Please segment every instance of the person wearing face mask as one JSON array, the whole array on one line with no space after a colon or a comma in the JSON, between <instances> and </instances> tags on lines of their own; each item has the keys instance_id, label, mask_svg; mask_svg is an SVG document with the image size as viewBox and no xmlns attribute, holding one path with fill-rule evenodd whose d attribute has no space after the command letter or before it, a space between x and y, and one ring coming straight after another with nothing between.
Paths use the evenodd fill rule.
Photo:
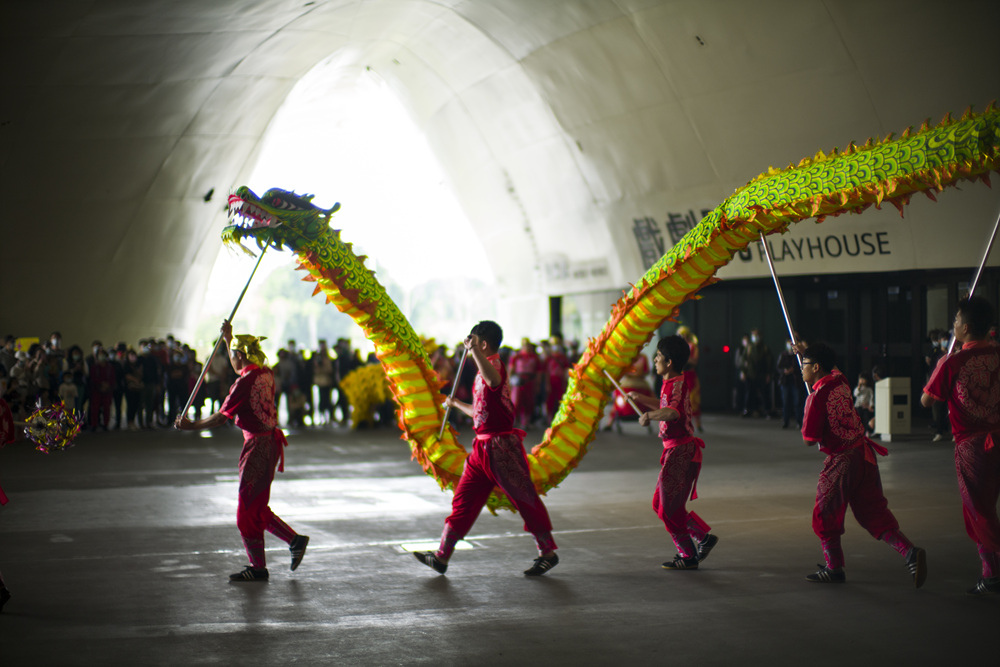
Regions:
<instances>
[{"instance_id":1,"label":"person wearing face mask","mask_svg":"<svg viewBox=\"0 0 1000 667\"><path fill-rule=\"evenodd\" d=\"M750 333L750 340L744 354L742 371L746 384L746 391L743 416L748 417L758 411L761 417L769 416L770 408L770 399L768 390L771 378L770 374L773 367L773 358L769 349L762 340L758 329L752 329Z\"/></svg>"},{"instance_id":2,"label":"person wearing face mask","mask_svg":"<svg viewBox=\"0 0 1000 667\"><path fill-rule=\"evenodd\" d=\"M140 424L143 429L149 430L154 428L157 424L157 405L163 374L163 367L154 348L155 341L150 339L140 341L142 353L140 360L142 368L142 404L143 410L140 419Z\"/></svg>"},{"instance_id":3,"label":"person wearing face mask","mask_svg":"<svg viewBox=\"0 0 1000 667\"><path fill-rule=\"evenodd\" d=\"M186 360L185 356L180 348L176 348L171 351L170 360L166 368L168 405L168 423L172 423L180 412L188 396L190 380L189 365Z\"/></svg>"},{"instance_id":4,"label":"person wearing face mask","mask_svg":"<svg viewBox=\"0 0 1000 667\"><path fill-rule=\"evenodd\" d=\"M61 332L55 331L50 334L49 347L49 355L61 358L64 356L64 351L61 344L62 339Z\"/></svg>"},{"instance_id":5,"label":"person wearing face mask","mask_svg":"<svg viewBox=\"0 0 1000 667\"><path fill-rule=\"evenodd\" d=\"M48 377L50 389L50 397L53 401L57 400L58 388L61 382L61 378L67 367L65 356L65 352L62 348L61 343L62 337L60 332L55 331L50 334L50 338L47 345L47 356L46 360Z\"/></svg>"},{"instance_id":6,"label":"person wearing face mask","mask_svg":"<svg viewBox=\"0 0 1000 667\"><path fill-rule=\"evenodd\" d=\"M3 365L9 374L16 361L15 352L15 337L9 333L4 339L1 347L0 345L0 365Z\"/></svg>"},{"instance_id":7,"label":"person wearing face mask","mask_svg":"<svg viewBox=\"0 0 1000 667\"><path fill-rule=\"evenodd\" d=\"M100 340L94 340L91 345L91 349L84 359L87 370L87 380L85 384L84 393L82 400L84 410L89 414L90 412L91 392L92 394L91 384L89 379L90 371L96 364L98 352L104 347Z\"/></svg>"},{"instance_id":8,"label":"person wearing face mask","mask_svg":"<svg viewBox=\"0 0 1000 667\"><path fill-rule=\"evenodd\" d=\"M73 382L72 374L68 371L62 373L61 381L57 390L58 397L68 409L74 409L79 395L78 387Z\"/></svg>"},{"instance_id":9,"label":"person wearing face mask","mask_svg":"<svg viewBox=\"0 0 1000 667\"><path fill-rule=\"evenodd\" d=\"M125 393L125 373L124 369L125 355L127 347L124 342L119 342L113 350L109 350L109 363L113 366L115 371L116 381L113 391L113 401L115 429L120 430L122 422L122 405Z\"/></svg>"},{"instance_id":10,"label":"person wearing face mask","mask_svg":"<svg viewBox=\"0 0 1000 667\"><path fill-rule=\"evenodd\" d=\"M66 372L71 375L73 383L77 389L77 396L73 405L67 404L67 407L76 411L82 413L89 374L89 369L84 358L82 347L73 344L66 352Z\"/></svg>"},{"instance_id":11,"label":"person wearing face mask","mask_svg":"<svg viewBox=\"0 0 1000 667\"><path fill-rule=\"evenodd\" d=\"M135 349L127 348L126 357L123 367L125 388L126 416L126 428L134 431L139 429L139 414L142 403L143 383L142 379L143 373L143 366Z\"/></svg>"},{"instance_id":12,"label":"person wearing face mask","mask_svg":"<svg viewBox=\"0 0 1000 667\"><path fill-rule=\"evenodd\" d=\"M89 385L90 393L90 423L92 431L96 431L99 426L106 432L109 427L111 410L114 388L117 381L114 367L110 364L108 352L104 349L98 348L95 353L96 361L90 369Z\"/></svg>"},{"instance_id":13,"label":"person wearing face mask","mask_svg":"<svg viewBox=\"0 0 1000 667\"><path fill-rule=\"evenodd\" d=\"M15 409L19 409L18 406L23 406L27 398L30 381L30 374L28 366L29 358L27 352L20 350L15 353L15 361L8 373L8 395L11 399Z\"/></svg>"},{"instance_id":14,"label":"person wearing face mask","mask_svg":"<svg viewBox=\"0 0 1000 667\"><path fill-rule=\"evenodd\" d=\"M48 405L51 401L51 392L52 388L48 367L48 357L45 348L38 344L33 344L29 349L29 368L31 375L31 384L29 390L36 398L32 400L41 400L43 405Z\"/></svg>"},{"instance_id":15,"label":"person wearing face mask","mask_svg":"<svg viewBox=\"0 0 1000 667\"><path fill-rule=\"evenodd\" d=\"M950 338L947 331L933 330L928 334L932 344L932 351L925 359L928 369L925 379L925 383L929 380L940 359L946 355ZM939 442L945 438L948 428L948 422L947 406L945 402L935 400L930 407L932 416L931 425L935 433L932 441Z\"/></svg>"},{"instance_id":16,"label":"person wearing face mask","mask_svg":"<svg viewBox=\"0 0 1000 667\"><path fill-rule=\"evenodd\" d=\"M86 357L85 361L87 362L88 367L93 365L96 363L98 354L103 348L103 344L99 340L95 340L92 342L91 353Z\"/></svg>"},{"instance_id":17,"label":"person wearing face mask","mask_svg":"<svg viewBox=\"0 0 1000 667\"><path fill-rule=\"evenodd\" d=\"M783 423L782 428L788 428L793 417L801 429L806 393L799 362L794 350L792 339L786 339L786 347L779 356L777 366L778 380L782 401L782 415Z\"/></svg>"}]
</instances>

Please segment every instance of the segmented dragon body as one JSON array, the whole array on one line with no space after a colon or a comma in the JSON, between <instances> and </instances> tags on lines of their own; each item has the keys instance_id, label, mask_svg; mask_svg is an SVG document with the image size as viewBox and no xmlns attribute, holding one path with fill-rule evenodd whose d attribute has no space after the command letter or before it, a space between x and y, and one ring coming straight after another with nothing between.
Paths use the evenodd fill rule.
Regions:
<instances>
[{"instance_id":1,"label":"segmented dragon body","mask_svg":"<svg viewBox=\"0 0 1000 667\"><path fill-rule=\"evenodd\" d=\"M785 169L769 169L727 198L676 244L612 307L610 319L598 336L589 340L581 360L571 369L568 387L554 420L528 458L533 481L541 494L558 485L582 459L595 435L609 395L610 385L603 372L620 377L663 322L675 316L679 306L715 279L715 272L762 235L785 232L790 224L813 217L818 220L891 202L901 213L913 193L923 192L928 196L964 180L989 182L989 171L1000 171L1000 112L992 104L981 115L968 111L958 120L946 116L939 125L907 129L900 136L817 154ZM351 316L374 344L398 406L398 423L416 461L445 488L453 488L461 474L466 452L449 428L440 440L437 433L444 413L439 383L420 340L378 281L327 222L337 206L325 211L310 204L311 197L274 189L259 198L244 186L229 197L230 218L242 218L250 224L232 224L223 231L224 243L238 243L243 238L254 238L260 247L284 245L296 253L308 279L341 311ZM497 488L487 505L492 510L511 505Z\"/></svg>"}]
</instances>

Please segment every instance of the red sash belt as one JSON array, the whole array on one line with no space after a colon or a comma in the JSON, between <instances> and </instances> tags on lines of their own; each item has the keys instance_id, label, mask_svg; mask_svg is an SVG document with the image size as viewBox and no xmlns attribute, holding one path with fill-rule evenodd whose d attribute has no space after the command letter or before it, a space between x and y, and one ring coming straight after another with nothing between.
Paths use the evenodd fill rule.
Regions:
<instances>
[{"instance_id":1,"label":"red sash belt","mask_svg":"<svg viewBox=\"0 0 1000 667\"><path fill-rule=\"evenodd\" d=\"M876 454L883 457L889 454L887 449L865 436L857 440L854 444L837 454L844 454L858 447L864 447L864 457L867 463L877 464Z\"/></svg>"},{"instance_id":2,"label":"red sash belt","mask_svg":"<svg viewBox=\"0 0 1000 667\"><path fill-rule=\"evenodd\" d=\"M477 432L475 439L480 440L487 441L495 437L501 437L515 434L523 440L526 434L527 433L523 430L515 428L510 430L479 434Z\"/></svg>"},{"instance_id":3,"label":"red sash belt","mask_svg":"<svg viewBox=\"0 0 1000 667\"><path fill-rule=\"evenodd\" d=\"M276 426L273 430L256 433L245 432L245 440L271 435L279 446L279 455L278 472L284 472L284 449L288 444L287 438L281 429Z\"/></svg>"}]
</instances>

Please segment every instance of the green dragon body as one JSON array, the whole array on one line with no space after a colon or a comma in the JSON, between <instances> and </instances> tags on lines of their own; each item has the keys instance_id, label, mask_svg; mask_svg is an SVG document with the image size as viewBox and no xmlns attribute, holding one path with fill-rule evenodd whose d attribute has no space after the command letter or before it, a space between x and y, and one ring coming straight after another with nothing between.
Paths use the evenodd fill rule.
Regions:
<instances>
[{"instance_id":1,"label":"green dragon body","mask_svg":"<svg viewBox=\"0 0 1000 667\"><path fill-rule=\"evenodd\" d=\"M933 199L936 192L965 180L989 181L989 171L1000 171L1000 112L992 104L981 115L968 111L957 121L948 116L938 125L905 130L901 135L816 155L784 170L769 169L721 203L675 245L613 306L610 319L598 336L588 341L585 353L570 373L569 385L554 420L528 458L534 484L542 494L559 484L584 456L596 432L611 389L603 371L619 378L664 321L676 315L678 306L714 280L715 272L762 235L785 232L790 224L812 217L822 219L890 202L901 211L913 193L922 192ZM326 210L312 206L309 198L273 188L260 199L244 186L229 197L230 217L250 222L227 225L221 237L229 244L253 237L259 246L287 247L297 254L301 267L335 307L354 318L374 345L399 408L398 423L420 465L445 488L453 488L461 474L466 453L449 428L439 440L443 395L420 339L364 263L340 237L340 232L329 228L329 217L338 207ZM492 510L511 505L497 488L487 506Z\"/></svg>"}]
</instances>

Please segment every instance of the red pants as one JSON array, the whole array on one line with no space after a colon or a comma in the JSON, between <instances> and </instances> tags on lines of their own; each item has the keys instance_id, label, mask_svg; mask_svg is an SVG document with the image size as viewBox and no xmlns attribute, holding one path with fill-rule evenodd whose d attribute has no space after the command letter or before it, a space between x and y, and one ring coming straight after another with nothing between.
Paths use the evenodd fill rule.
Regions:
<instances>
[{"instance_id":1,"label":"red pants","mask_svg":"<svg viewBox=\"0 0 1000 667\"><path fill-rule=\"evenodd\" d=\"M110 418L110 413L112 401L112 393L104 394L94 391L90 397L90 426L95 429L100 425L100 418L103 414L103 426L108 429Z\"/></svg>"},{"instance_id":2,"label":"red pants","mask_svg":"<svg viewBox=\"0 0 1000 667\"><path fill-rule=\"evenodd\" d=\"M700 472L701 462L700 450L703 444L700 439L694 438L691 442L663 450L660 461L662 466L652 500L652 506L670 534L680 554L686 558L696 557L697 549L694 542L703 540L711 529L696 513L686 511L686 503L689 497L695 498L693 491Z\"/></svg>"},{"instance_id":3,"label":"red pants","mask_svg":"<svg viewBox=\"0 0 1000 667\"><path fill-rule=\"evenodd\" d=\"M272 512L268 505L271 485L281 453L282 443L270 432L255 436L245 433L245 442L240 457L239 471L240 475L237 514L237 527L242 537L250 563L255 568L265 568L264 541L264 530L289 543L296 535L295 531Z\"/></svg>"},{"instance_id":4,"label":"red pants","mask_svg":"<svg viewBox=\"0 0 1000 667\"><path fill-rule=\"evenodd\" d=\"M882 488L878 464L866 460L867 445L863 444L842 453L828 456L820 473L812 523L815 534L820 538L829 567L833 570L844 566L844 558L839 539L843 533L846 510L849 504L858 523L877 539L884 539L902 553L913 545L899 532L898 522L888 507Z\"/></svg>"},{"instance_id":5,"label":"red pants","mask_svg":"<svg viewBox=\"0 0 1000 667\"><path fill-rule=\"evenodd\" d=\"M506 495L524 520L524 530L534 534L539 550L544 553L557 548L551 536L552 527L547 511L532 482L526 456L522 443L523 434L515 432L507 435L494 436L487 440L478 438L474 442L473 450L467 458L462 476L455 490L451 514L446 520L446 535L451 544L465 537L478 517L494 487L499 487Z\"/></svg>"},{"instance_id":6,"label":"red pants","mask_svg":"<svg viewBox=\"0 0 1000 667\"><path fill-rule=\"evenodd\" d=\"M978 434L974 436L962 438L956 445L955 454L957 474L967 534L977 545L983 564L983 577L1000 576L1000 523L997 512L997 503L1000 496L1000 444L993 444L988 451L986 446L994 441L985 434Z\"/></svg>"}]
</instances>

